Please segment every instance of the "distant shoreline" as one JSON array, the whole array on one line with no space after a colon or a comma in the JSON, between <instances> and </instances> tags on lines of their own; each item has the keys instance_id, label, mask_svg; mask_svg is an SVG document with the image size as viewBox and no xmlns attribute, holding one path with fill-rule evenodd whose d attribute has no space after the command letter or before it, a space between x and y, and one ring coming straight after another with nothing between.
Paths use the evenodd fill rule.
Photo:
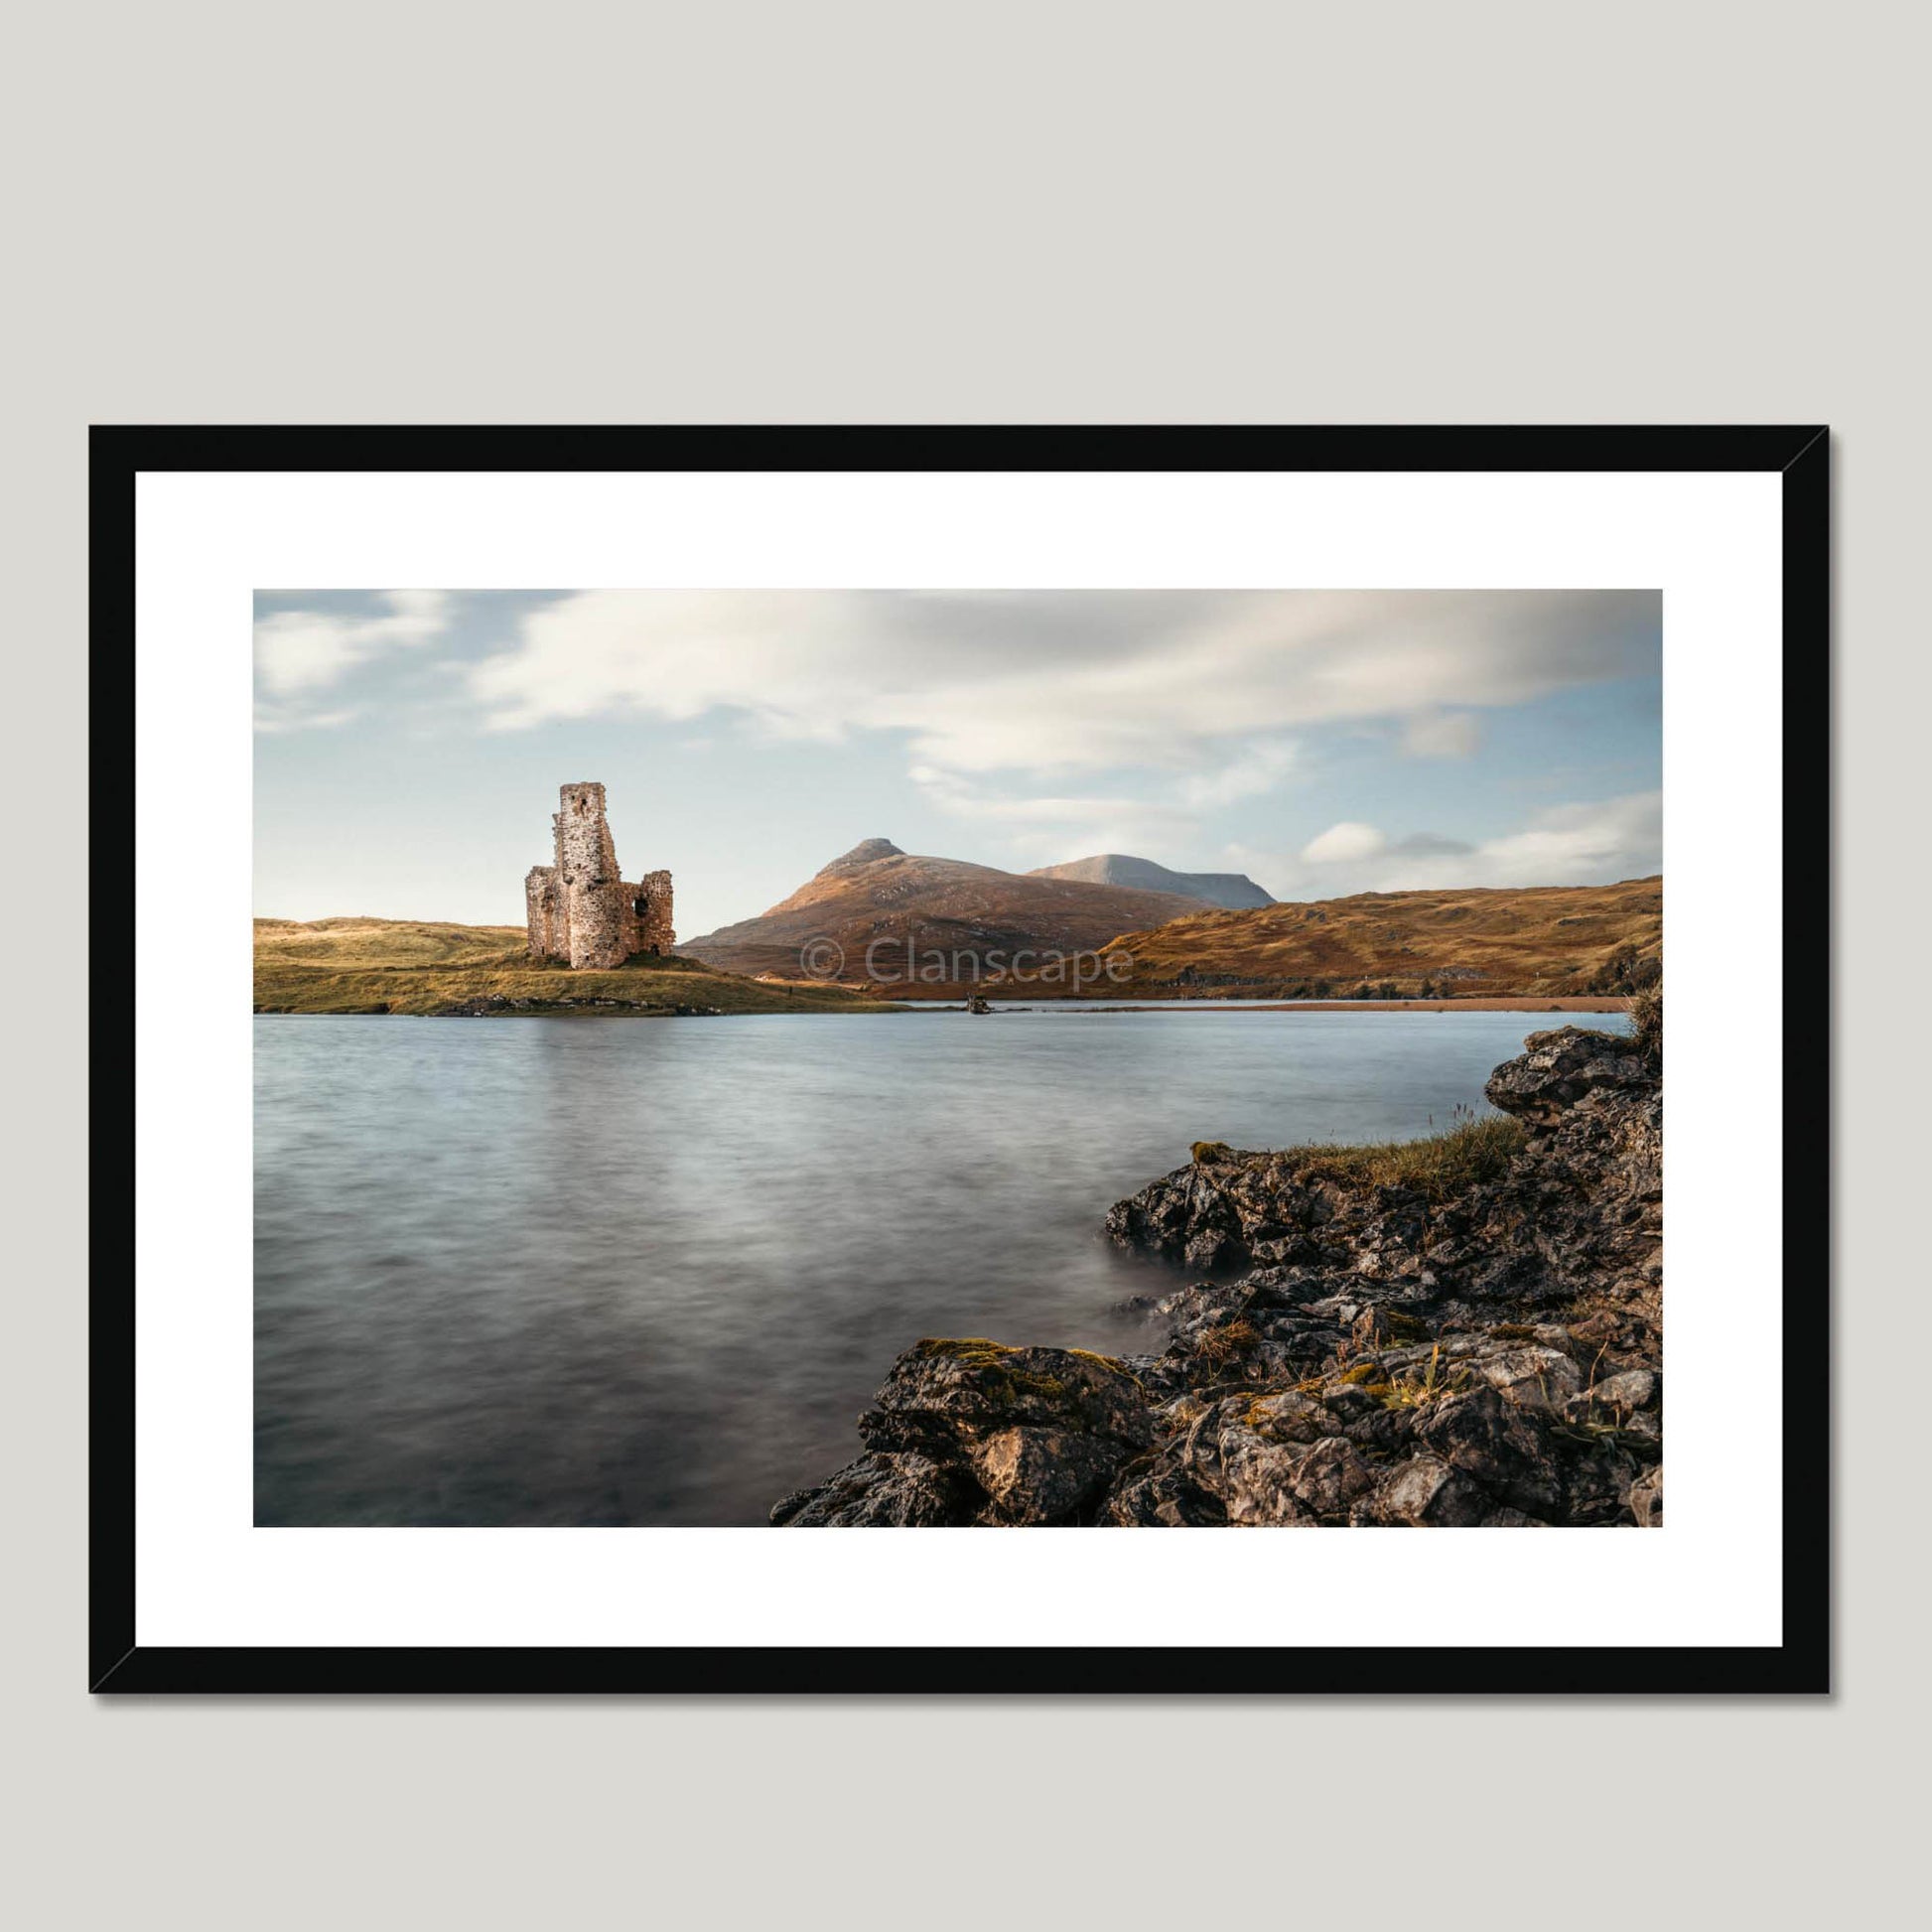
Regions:
<instances>
[{"instance_id":1,"label":"distant shoreline","mask_svg":"<svg viewBox=\"0 0 1932 1932\"><path fill-rule=\"evenodd\" d=\"M1073 996L1020 997L1009 1003L1038 1013L1060 1008L1082 1013L1197 1013L1218 1014L1315 1012L1344 1015L1359 1012L1610 1014L1624 1012L1627 1003L1621 996L1551 998L1507 996L1477 997L1466 1000L1224 1001L1074 1000ZM386 1003L329 1006L254 1004L255 1014L305 1014L316 1017L665 1019L679 1017L718 1017L727 1010L703 1005L661 1006L592 997L579 1001L453 1000L441 1006L398 1011ZM809 1007L772 1006L764 1011L798 1014L964 1011L959 997L867 999L855 989L841 986L825 990L850 996L847 1001Z\"/></svg>"},{"instance_id":2,"label":"distant shoreline","mask_svg":"<svg viewBox=\"0 0 1932 1932\"><path fill-rule=\"evenodd\" d=\"M1624 996L1473 996L1467 999L1427 999L1293 1001L1229 998L1221 1002L1208 999L1151 1000L1145 996L1111 999L1084 993L1078 997L1110 1011L1300 1012L1493 1012L1621 1013L1628 1005ZM987 998L1027 1000L1043 1009L1073 1002L1075 995L1006 995L987 987ZM926 999L902 996L897 1003L909 1007L957 1007L961 1001L957 997Z\"/></svg>"},{"instance_id":3,"label":"distant shoreline","mask_svg":"<svg viewBox=\"0 0 1932 1932\"><path fill-rule=\"evenodd\" d=\"M879 1012L959 1009L976 996L1040 1010L1074 1003L1112 1010L1313 1012L1363 1011L1615 1013L1625 1006L1622 995L1490 992L1319 1000L1288 997L1273 975L1229 984L1065 984L1048 977L984 977L970 981L854 981L765 973L748 977L679 953L632 956L622 968L574 970L555 960L532 960L514 928L478 928L442 923L344 918L306 923L269 919L255 920L253 1004L256 1012L483 1018L551 1015L653 1018L755 1012Z\"/></svg>"}]
</instances>

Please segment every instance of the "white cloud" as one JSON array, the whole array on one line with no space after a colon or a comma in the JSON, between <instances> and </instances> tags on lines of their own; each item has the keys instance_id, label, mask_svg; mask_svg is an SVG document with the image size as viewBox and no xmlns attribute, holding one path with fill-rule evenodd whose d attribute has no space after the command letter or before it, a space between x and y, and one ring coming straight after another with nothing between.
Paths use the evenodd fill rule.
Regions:
<instances>
[{"instance_id":1,"label":"white cloud","mask_svg":"<svg viewBox=\"0 0 1932 1932\"><path fill-rule=\"evenodd\" d=\"M1167 781L1157 778L1143 796L1004 793L989 788L982 777L963 775L940 764L916 763L907 773L929 802L947 814L995 831L1004 841L1007 855L1061 862L1106 851L1143 855L1157 851L1180 863L1201 831L1202 815L1267 793L1293 765L1297 748L1288 740L1267 740L1230 752L1222 764Z\"/></svg>"},{"instance_id":2,"label":"white cloud","mask_svg":"<svg viewBox=\"0 0 1932 1932\"><path fill-rule=\"evenodd\" d=\"M1219 767L1185 777L1177 788L1182 801L1193 810L1213 810L1270 792L1294 764L1297 749L1290 740L1265 740L1229 757Z\"/></svg>"},{"instance_id":3,"label":"white cloud","mask_svg":"<svg viewBox=\"0 0 1932 1932\"><path fill-rule=\"evenodd\" d=\"M1169 809L1158 798L1138 799L1117 796L1001 794L935 766L918 765L908 774L934 808L968 823L1003 846L999 854L973 853L985 864L1008 858L1057 863L1103 851L1141 853L1153 846L1168 852L1195 831L1195 822Z\"/></svg>"},{"instance_id":4,"label":"white cloud","mask_svg":"<svg viewBox=\"0 0 1932 1932\"><path fill-rule=\"evenodd\" d=\"M1462 855L1472 853L1476 848L1466 840L1426 832L1418 832L1407 835L1389 847L1391 853L1404 856L1433 855Z\"/></svg>"},{"instance_id":5,"label":"white cloud","mask_svg":"<svg viewBox=\"0 0 1932 1932\"><path fill-rule=\"evenodd\" d=\"M1541 815L1531 827L1478 846L1474 862L1481 876L1471 883L1502 885L1532 885L1544 883L1607 883L1623 877L1643 876L1661 869L1662 793L1648 792L1595 803L1563 805Z\"/></svg>"},{"instance_id":6,"label":"white cloud","mask_svg":"<svg viewBox=\"0 0 1932 1932\"><path fill-rule=\"evenodd\" d=\"M1304 847L1300 856L1307 864L1323 865L1362 861L1380 854L1388 844L1384 834L1372 825L1343 820L1330 827Z\"/></svg>"},{"instance_id":7,"label":"white cloud","mask_svg":"<svg viewBox=\"0 0 1932 1932\"><path fill-rule=\"evenodd\" d=\"M274 734L294 729L329 729L346 725L361 715L360 709L352 707L323 712L302 712L263 705L256 708L254 729L259 733Z\"/></svg>"},{"instance_id":8,"label":"white cloud","mask_svg":"<svg viewBox=\"0 0 1932 1932\"><path fill-rule=\"evenodd\" d=\"M1407 722L1402 749L1412 757L1443 759L1464 759L1473 755L1480 743L1480 727L1477 718L1466 712L1441 712L1417 715Z\"/></svg>"},{"instance_id":9,"label":"white cloud","mask_svg":"<svg viewBox=\"0 0 1932 1932\"><path fill-rule=\"evenodd\" d=\"M470 685L492 727L505 730L625 711L683 721L725 708L773 738L836 742L856 729L903 733L917 761L961 773L1091 770L1141 764L1197 776L1206 800L1232 748L1311 726L1378 718L1419 719L1424 740L1460 743L1470 728L1443 720L1447 711L1522 702L1567 686L1655 671L1659 660L1659 599L1649 592L590 592L568 596L525 616L514 646L474 666Z\"/></svg>"},{"instance_id":10,"label":"white cloud","mask_svg":"<svg viewBox=\"0 0 1932 1932\"><path fill-rule=\"evenodd\" d=\"M254 628L256 690L262 699L257 728L268 731L342 723L354 714L339 710L314 714L304 708L315 695L331 687L363 661L390 648L426 644L442 635L449 612L450 594L441 591L401 590L380 593L388 609L380 615L347 615L325 611L286 611L258 620Z\"/></svg>"},{"instance_id":11,"label":"white cloud","mask_svg":"<svg viewBox=\"0 0 1932 1932\"><path fill-rule=\"evenodd\" d=\"M1538 813L1527 825L1487 840L1473 842L1425 831L1390 840L1375 827L1350 821L1334 825L1297 853L1272 853L1236 844L1225 848L1225 863L1246 871L1280 899L1340 897L1362 892L1461 888L1605 884L1662 872L1662 794L1654 791L1591 802L1567 803Z\"/></svg>"}]
</instances>

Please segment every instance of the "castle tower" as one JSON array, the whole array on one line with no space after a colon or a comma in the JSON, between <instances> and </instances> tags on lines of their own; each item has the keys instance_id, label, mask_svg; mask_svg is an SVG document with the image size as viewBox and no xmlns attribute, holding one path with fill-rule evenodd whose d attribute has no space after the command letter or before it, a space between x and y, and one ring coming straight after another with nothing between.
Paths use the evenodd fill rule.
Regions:
<instances>
[{"instance_id":1,"label":"castle tower","mask_svg":"<svg viewBox=\"0 0 1932 1932\"><path fill-rule=\"evenodd\" d=\"M621 881L606 811L605 785L582 781L561 786L559 811L553 816L553 865L533 867L526 878L527 950L532 957L565 960L574 968L610 968L622 965L631 954L667 952L673 943L671 874L654 871L637 885Z\"/></svg>"},{"instance_id":2,"label":"castle tower","mask_svg":"<svg viewBox=\"0 0 1932 1932\"><path fill-rule=\"evenodd\" d=\"M603 783L564 784L560 792L560 809L555 818L555 865L566 910L569 962L573 968L621 966L627 955L622 889L606 812L606 795Z\"/></svg>"}]
</instances>

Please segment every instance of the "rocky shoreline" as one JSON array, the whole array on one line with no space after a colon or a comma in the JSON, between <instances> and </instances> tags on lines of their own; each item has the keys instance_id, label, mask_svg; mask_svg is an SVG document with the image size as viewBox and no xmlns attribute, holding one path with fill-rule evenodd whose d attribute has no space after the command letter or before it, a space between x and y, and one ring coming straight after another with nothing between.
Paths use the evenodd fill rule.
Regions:
<instances>
[{"instance_id":1,"label":"rocky shoreline","mask_svg":"<svg viewBox=\"0 0 1932 1932\"><path fill-rule=\"evenodd\" d=\"M1215 1144L1108 1212L1109 1239L1183 1264L1196 1279L1143 1307L1171 1335L1161 1352L1116 1356L972 1338L921 1340L898 1358L858 1427L866 1451L822 1482L784 1497L770 1512L778 1526L1659 1526L1662 1521L1662 1002L1649 1001L1629 1037L1569 1027L1534 1035L1486 1083L1493 1115L1410 1148L1241 1152Z\"/></svg>"}]
</instances>

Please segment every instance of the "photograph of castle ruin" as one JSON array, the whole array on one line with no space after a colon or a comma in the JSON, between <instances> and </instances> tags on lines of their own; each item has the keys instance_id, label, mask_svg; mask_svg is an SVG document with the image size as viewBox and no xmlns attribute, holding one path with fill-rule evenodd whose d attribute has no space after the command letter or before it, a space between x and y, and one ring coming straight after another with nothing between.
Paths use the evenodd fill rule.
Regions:
<instances>
[{"instance_id":1,"label":"photograph of castle ruin","mask_svg":"<svg viewBox=\"0 0 1932 1932\"><path fill-rule=\"evenodd\" d=\"M1647 591L258 591L255 612L255 1523L265 1526L1660 1528L1663 1522L1661 599Z\"/></svg>"}]
</instances>

